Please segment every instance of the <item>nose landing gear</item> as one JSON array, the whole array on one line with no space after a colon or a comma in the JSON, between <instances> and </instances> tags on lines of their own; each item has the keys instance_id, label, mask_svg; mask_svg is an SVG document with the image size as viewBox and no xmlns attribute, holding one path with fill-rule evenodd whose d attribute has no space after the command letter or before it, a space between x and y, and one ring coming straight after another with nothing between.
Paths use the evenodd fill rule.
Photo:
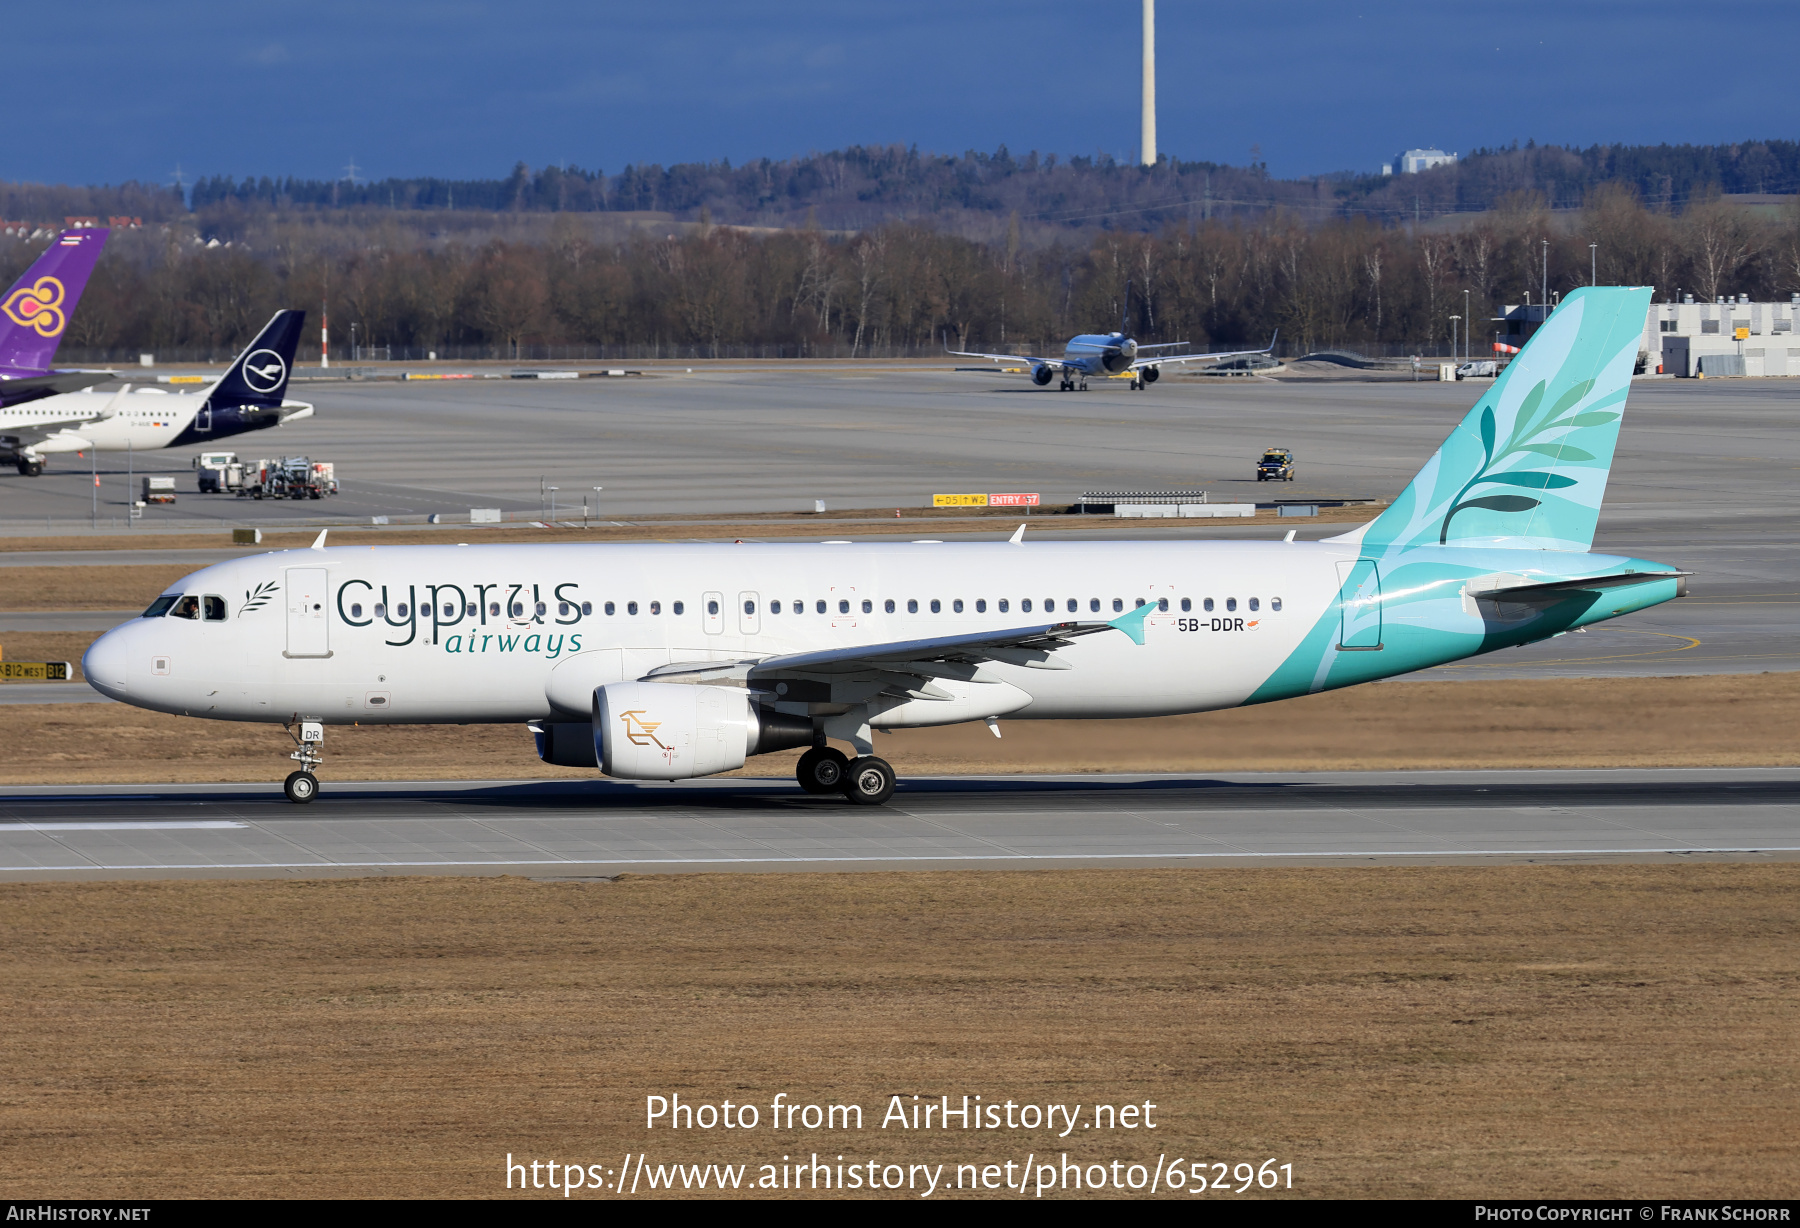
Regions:
<instances>
[{"instance_id":1,"label":"nose landing gear","mask_svg":"<svg viewBox=\"0 0 1800 1228\"><path fill-rule=\"evenodd\" d=\"M297 749L289 757L302 765L301 769L290 773L284 783L284 792L289 801L298 804L307 804L315 798L320 786L314 771L322 764L323 727L320 722L300 721L298 735L291 724L284 724L284 728L295 742Z\"/></svg>"}]
</instances>

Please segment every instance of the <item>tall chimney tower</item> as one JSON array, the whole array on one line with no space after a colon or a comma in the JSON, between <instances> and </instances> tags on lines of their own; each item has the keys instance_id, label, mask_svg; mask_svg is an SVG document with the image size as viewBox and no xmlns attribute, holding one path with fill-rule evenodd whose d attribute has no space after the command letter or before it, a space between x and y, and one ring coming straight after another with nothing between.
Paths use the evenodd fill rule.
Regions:
<instances>
[{"instance_id":1,"label":"tall chimney tower","mask_svg":"<svg viewBox=\"0 0 1800 1228\"><path fill-rule=\"evenodd\" d=\"M1142 67L1142 107L1140 153L1141 165L1154 166L1157 161L1155 94L1155 0L1143 0Z\"/></svg>"}]
</instances>

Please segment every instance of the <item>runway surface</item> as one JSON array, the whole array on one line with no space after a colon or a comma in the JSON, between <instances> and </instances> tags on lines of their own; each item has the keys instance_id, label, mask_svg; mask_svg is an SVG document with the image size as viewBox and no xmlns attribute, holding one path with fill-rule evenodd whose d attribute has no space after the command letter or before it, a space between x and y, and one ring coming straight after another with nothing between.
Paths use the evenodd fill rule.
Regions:
<instances>
[{"instance_id":1,"label":"runway surface","mask_svg":"<svg viewBox=\"0 0 1800 1228\"><path fill-rule=\"evenodd\" d=\"M451 873L581 877L647 872L1335 864L1344 865L1793 859L1800 854L1800 769L1266 774L940 778L908 780L887 807L865 809L804 794L786 781L728 780L643 785L604 781L330 784L310 807L289 805L275 786L14 787L0 790L0 878L11 880Z\"/></svg>"}]
</instances>

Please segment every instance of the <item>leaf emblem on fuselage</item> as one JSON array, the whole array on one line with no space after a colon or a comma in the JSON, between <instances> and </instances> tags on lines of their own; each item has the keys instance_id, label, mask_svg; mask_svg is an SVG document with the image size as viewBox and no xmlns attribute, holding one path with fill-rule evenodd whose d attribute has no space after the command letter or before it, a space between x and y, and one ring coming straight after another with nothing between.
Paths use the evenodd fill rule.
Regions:
<instances>
[{"instance_id":1,"label":"leaf emblem on fuselage","mask_svg":"<svg viewBox=\"0 0 1800 1228\"><path fill-rule=\"evenodd\" d=\"M239 617L260 609L267 604L279 589L279 585L272 581L265 581L252 590L246 590L244 603L240 608Z\"/></svg>"}]
</instances>

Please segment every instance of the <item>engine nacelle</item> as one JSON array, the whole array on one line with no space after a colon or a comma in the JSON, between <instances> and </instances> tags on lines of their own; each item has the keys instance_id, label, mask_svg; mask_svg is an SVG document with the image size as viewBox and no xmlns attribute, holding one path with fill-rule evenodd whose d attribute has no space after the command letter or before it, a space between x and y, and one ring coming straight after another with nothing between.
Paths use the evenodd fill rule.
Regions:
<instances>
[{"instance_id":1,"label":"engine nacelle","mask_svg":"<svg viewBox=\"0 0 1800 1228\"><path fill-rule=\"evenodd\" d=\"M1040 386L1047 386L1057 373L1048 364L1040 364L1034 368L1032 375L1034 383Z\"/></svg>"},{"instance_id":2,"label":"engine nacelle","mask_svg":"<svg viewBox=\"0 0 1800 1228\"><path fill-rule=\"evenodd\" d=\"M622 682L596 688L590 737L602 771L615 778L669 780L704 776L742 767L748 755L812 745L813 731L811 719L762 710L753 703L748 692L737 688L670 683Z\"/></svg>"},{"instance_id":3,"label":"engine nacelle","mask_svg":"<svg viewBox=\"0 0 1800 1228\"><path fill-rule=\"evenodd\" d=\"M540 759L553 765L567 767L598 768L599 762L597 758L592 725L587 722L547 722L534 722L530 725Z\"/></svg>"},{"instance_id":4,"label":"engine nacelle","mask_svg":"<svg viewBox=\"0 0 1800 1228\"><path fill-rule=\"evenodd\" d=\"M1160 368L1156 366L1147 366L1140 371L1139 375L1142 382L1147 385L1156 382L1160 377Z\"/></svg>"}]
</instances>

